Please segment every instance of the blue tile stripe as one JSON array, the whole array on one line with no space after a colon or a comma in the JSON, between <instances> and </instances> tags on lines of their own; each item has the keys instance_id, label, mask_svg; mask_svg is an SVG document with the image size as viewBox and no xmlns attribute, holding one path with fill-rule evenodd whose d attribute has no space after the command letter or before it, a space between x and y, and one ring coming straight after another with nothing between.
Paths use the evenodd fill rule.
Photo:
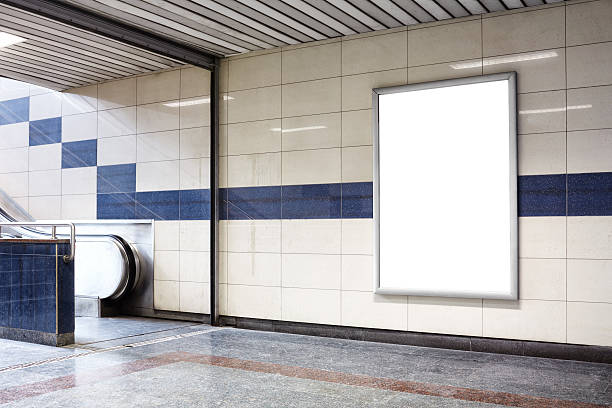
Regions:
<instances>
[{"instance_id":1,"label":"blue tile stripe","mask_svg":"<svg viewBox=\"0 0 612 408\"><path fill-rule=\"evenodd\" d=\"M23 97L25 98L11 99L13 100L0 101L0 125L4 125L25 122L29 121L29 97Z\"/></svg>"},{"instance_id":2,"label":"blue tile stripe","mask_svg":"<svg viewBox=\"0 0 612 408\"><path fill-rule=\"evenodd\" d=\"M29 146L34 146L58 143L61 143L62 133L62 122L60 116L55 118L44 119L29 122Z\"/></svg>"},{"instance_id":3,"label":"blue tile stripe","mask_svg":"<svg viewBox=\"0 0 612 408\"><path fill-rule=\"evenodd\" d=\"M564 216L566 213L566 174L556 174L554 175L544 175L522 176L518 177L518 189L519 193L518 206L518 212L519 216Z\"/></svg>"},{"instance_id":4,"label":"blue tile stripe","mask_svg":"<svg viewBox=\"0 0 612 408\"><path fill-rule=\"evenodd\" d=\"M89 167L97 165L97 140L85 140L79 141L62 143L62 168L68 168Z\"/></svg>"}]
</instances>

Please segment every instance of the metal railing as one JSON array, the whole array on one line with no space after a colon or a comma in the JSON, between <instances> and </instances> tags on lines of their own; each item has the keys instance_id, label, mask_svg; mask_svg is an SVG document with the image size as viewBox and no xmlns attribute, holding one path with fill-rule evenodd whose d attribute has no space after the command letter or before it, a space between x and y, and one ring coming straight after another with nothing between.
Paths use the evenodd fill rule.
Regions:
<instances>
[{"instance_id":1,"label":"metal railing","mask_svg":"<svg viewBox=\"0 0 612 408\"><path fill-rule=\"evenodd\" d=\"M57 239L57 227L68 227L70 230L70 255L64 255L63 260L66 262L70 262L74 260L75 250L76 237L75 232L75 225L72 223L57 223L35 222L0 222L0 234L3 227L51 227L51 239Z\"/></svg>"}]
</instances>

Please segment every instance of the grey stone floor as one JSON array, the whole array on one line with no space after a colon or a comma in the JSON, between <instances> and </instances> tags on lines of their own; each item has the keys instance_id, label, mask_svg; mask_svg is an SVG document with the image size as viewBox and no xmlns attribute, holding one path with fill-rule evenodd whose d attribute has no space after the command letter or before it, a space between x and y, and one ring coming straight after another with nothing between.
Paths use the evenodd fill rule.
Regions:
<instances>
[{"instance_id":1,"label":"grey stone floor","mask_svg":"<svg viewBox=\"0 0 612 408\"><path fill-rule=\"evenodd\" d=\"M0 340L0 406L15 407L149 407L153 406L176 407L220 406L225 407L401 407L477 407L500 406L452 398L434 397L413 393L363 387L183 361L106 378L91 382L92 374L110 372L115 367L174 352L182 352L277 364L422 383L501 392L612 406L612 365L477 353L252 331L149 319L115 318L78 322L77 341L87 345L68 348L57 348ZM24 390L66 376L73 376L73 386L19 399L2 406L2 395L16 395ZM63 360L42 363L27 367L14 367L18 364L38 362L58 357L71 357Z\"/></svg>"}]
</instances>

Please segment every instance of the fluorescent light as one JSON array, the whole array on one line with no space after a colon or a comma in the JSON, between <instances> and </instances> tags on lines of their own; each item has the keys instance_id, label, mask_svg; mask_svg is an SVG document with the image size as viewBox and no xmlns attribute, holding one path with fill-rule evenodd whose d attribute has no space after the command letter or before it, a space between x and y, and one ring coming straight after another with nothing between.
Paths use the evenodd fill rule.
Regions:
<instances>
[{"instance_id":1,"label":"fluorescent light","mask_svg":"<svg viewBox=\"0 0 612 408\"><path fill-rule=\"evenodd\" d=\"M317 126L312 126L296 128L283 129L279 128L275 128L269 129L272 131L277 132L288 133L304 131L312 130L325 129L328 127L326 126L319 125Z\"/></svg>"},{"instance_id":2,"label":"fluorescent light","mask_svg":"<svg viewBox=\"0 0 612 408\"><path fill-rule=\"evenodd\" d=\"M211 98L207 97L206 98L202 98L182 101L178 102L173 102L165 103L164 106L171 107L183 107L204 104L208 104L210 103L210 99ZM234 98L232 97L227 96L223 96L223 100L227 101L228 100L234 100Z\"/></svg>"},{"instance_id":3,"label":"fluorescent light","mask_svg":"<svg viewBox=\"0 0 612 408\"><path fill-rule=\"evenodd\" d=\"M483 62L479 61L451 64L450 66L454 69L458 70L459 69L480 68L482 66L488 66L500 64L538 60L557 57L558 53L555 51L544 51L540 52L534 52L511 56L496 57L487 59Z\"/></svg>"},{"instance_id":4,"label":"fluorescent light","mask_svg":"<svg viewBox=\"0 0 612 408\"><path fill-rule=\"evenodd\" d=\"M527 110L519 111L519 114L523 115L526 114L539 114L548 113L563 112L569 110L587 109L592 108L592 104L587 104L583 105L579 105L567 106L567 108L563 107L555 108L549 108L541 109Z\"/></svg>"},{"instance_id":5,"label":"fluorescent light","mask_svg":"<svg viewBox=\"0 0 612 408\"><path fill-rule=\"evenodd\" d=\"M16 44L26 41L26 39L19 37L15 35L4 32L0 32L0 48L3 48Z\"/></svg>"}]
</instances>

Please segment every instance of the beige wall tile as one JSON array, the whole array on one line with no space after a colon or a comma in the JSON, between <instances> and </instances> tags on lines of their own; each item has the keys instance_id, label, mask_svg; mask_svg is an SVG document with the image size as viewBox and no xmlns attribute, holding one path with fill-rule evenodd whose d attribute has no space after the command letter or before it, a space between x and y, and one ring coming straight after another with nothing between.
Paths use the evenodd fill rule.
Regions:
<instances>
[{"instance_id":1,"label":"beige wall tile","mask_svg":"<svg viewBox=\"0 0 612 408\"><path fill-rule=\"evenodd\" d=\"M61 169L55 170L31 171L29 173L29 196L59 196L61 193ZM58 219L56 218L45 218L48 219ZM32 202L30 202L30 206L32 206ZM59 210L57 216L59 218ZM39 219L41 217L34 217Z\"/></svg>"},{"instance_id":2,"label":"beige wall tile","mask_svg":"<svg viewBox=\"0 0 612 408\"><path fill-rule=\"evenodd\" d=\"M155 221L154 224L155 246L155 250L179 250L179 221Z\"/></svg>"},{"instance_id":3,"label":"beige wall tile","mask_svg":"<svg viewBox=\"0 0 612 408\"><path fill-rule=\"evenodd\" d=\"M568 301L600 302L612 303L612 260L567 259L567 297Z\"/></svg>"},{"instance_id":4,"label":"beige wall tile","mask_svg":"<svg viewBox=\"0 0 612 408\"><path fill-rule=\"evenodd\" d=\"M373 288L373 256L367 255L342 255L342 290L372 292Z\"/></svg>"},{"instance_id":5,"label":"beige wall tile","mask_svg":"<svg viewBox=\"0 0 612 408\"><path fill-rule=\"evenodd\" d=\"M227 139L228 145L226 154L233 155L274 152L280 152L281 148L281 119L268 120L231 124L227 126Z\"/></svg>"},{"instance_id":6,"label":"beige wall tile","mask_svg":"<svg viewBox=\"0 0 612 408\"><path fill-rule=\"evenodd\" d=\"M228 251L235 252L281 252L281 220L232 220L227 222L227 245Z\"/></svg>"},{"instance_id":7,"label":"beige wall tile","mask_svg":"<svg viewBox=\"0 0 612 408\"><path fill-rule=\"evenodd\" d=\"M315 219L297 220L282 220L282 253L289 253L333 254L340 254L341 248L341 220L337 219Z\"/></svg>"},{"instance_id":8,"label":"beige wall tile","mask_svg":"<svg viewBox=\"0 0 612 408\"><path fill-rule=\"evenodd\" d=\"M180 70L173 70L142 76L137 78L137 104L148 104L156 102L169 101L179 99L180 95Z\"/></svg>"},{"instance_id":9,"label":"beige wall tile","mask_svg":"<svg viewBox=\"0 0 612 408\"><path fill-rule=\"evenodd\" d=\"M408 330L413 331L478 336L482 335L482 299L464 299L408 296Z\"/></svg>"},{"instance_id":10,"label":"beige wall tile","mask_svg":"<svg viewBox=\"0 0 612 408\"><path fill-rule=\"evenodd\" d=\"M280 320L281 318L281 287L275 287L252 286L234 285L228 285L227 292L228 303L227 310L229 316L236 316Z\"/></svg>"},{"instance_id":11,"label":"beige wall tile","mask_svg":"<svg viewBox=\"0 0 612 408\"><path fill-rule=\"evenodd\" d=\"M179 310L183 312L207 314L210 313L210 288L208 283L180 282L179 286L180 290L180 306Z\"/></svg>"},{"instance_id":12,"label":"beige wall tile","mask_svg":"<svg viewBox=\"0 0 612 408\"><path fill-rule=\"evenodd\" d=\"M567 343L584 344L605 346L609 347L612 346L612 319L609 318L612 316L612 304L606 303L592 303L570 302L567 305Z\"/></svg>"},{"instance_id":13,"label":"beige wall tile","mask_svg":"<svg viewBox=\"0 0 612 408\"><path fill-rule=\"evenodd\" d=\"M181 282L194 282L205 283L210 281L210 253L201 251L180 251L180 266L179 277Z\"/></svg>"},{"instance_id":14,"label":"beige wall tile","mask_svg":"<svg viewBox=\"0 0 612 408\"><path fill-rule=\"evenodd\" d=\"M232 60L229 61L229 91L233 91L254 88L276 85L281 84L281 52L277 52L270 54Z\"/></svg>"},{"instance_id":15,"label":"beige wall tile","mask_svg":"<svg viewBox=\"0 0 612 408\"><path fill-rule=\"evenodd\" d=\"M519 295L520 299L544 300L566 300L566 259L543 259L523 258L519 260Z\"/></svg>"},{"instance_id":16,"label":"beige wall tile","mask_svg":"<svg viewBox=\"0 0 612 408\"><path fill-rule=\"evenodd\" d=\"M441 80L458 78L472 76L481 75L482 71L482 59L473 59L467 60L417 66L408 68L408 83L418 83Z\"/></svg>"},{"instance_id":17,"label":"beige wall tile","mask_svg":"<svg viewBox=\"0 0 612 408\"><path fill-rule=\"evenodd\" d=\"M227 253L228 284L254 285L263 286L281 286L281 255L276 253L253 253L246 252L242 253Z\"/></svg>"},{"instance_id":18,"label":"beige wall tile","mask_svg":"<svg viewBox=\"0 0 612 408\"><path fill-rule=\"evenodd\" d=\"M568 258L605 259L612 259L612 217L597 217L584 216L580 217L567 217L567 254Z\"/></svg>"},{"instance_id":19,"label":"beige wall tile","mask_svg":"<svg viewBox=\"0 0 612 408\"><path fill-rule=\"evenodd\" d=\"M231 92L228 96L228 123L252 121L277 118L281 117L281 86L271 86L273 87L260 88L242 91Z\"/></svg>"},{"instance_id":20,"label":"beige wall tile","mask_svg":"<svg viewBox=\"0 0 612 408\"><path fill-rule=\"evenodd\" d=\"M55 220L61 218L61 196L58 195L54 196L30 196L28 202L29 206L28 211L33 218L37 220Z\"/></svg>"},{"instance_id":21,"label":"beige wall tile","mask_svg":"<svg viewBox=\"0 0 612 408\"><path fill-rule=\"evenodd\" d=\"M169 281L154 281L154 308L160 310L178 311L180 309L179 302L179 282Z\"/></svg>"},{"instance_id":22,"label":"beige wall tile","mask_svg":"<svg viewBox=\"0 0 612 408\"><path fill-rule=\"evenodd\" d=\"M181 129L179 134L180 136L180 158L183 159L210 157L210 127L195 127L197 128ZM224 149L224 153L226 154L228 150ZM227 124L222 127L226 128ZM220 130L220 137L222 132Z\"/></svg>"},{"instance_id":23,"label":"beige wall tile","mask_svg":"<svg viewBox=\"0 0 612 408\"><path fill-rule=\"evenodd\" d=\"M154 260L154 272L155 280L174 281L179 281L179 251L170 251L156 250Z\"/></svg>"},{"instance_id":24,"label":"beige wall tile","mask_svg":"<svg viewBox=\"0 0 612 408\"><path fill-rule=\"evenodd\" d=\"M352 146L371 145L373 144L372 131L372 110L368 109L363 110L342 112L342 146Z\"/></svg>"},{"instance_id":25,"label":"beige wall tile","mask_svg":"<svg viewBox=\"0 0 612 408\"><path fill-rule=\"evenodd\" d=\"M190 159L180 160L179 167L179 179L180 177L179 188L182 190L197 189L206 189L210 187L210 158L202 158L200 159Z\"/></svg>"},{"instance_id":26,"label":"beige wall tile","mask_svg":"<svg viewBox=\"0 0 612 408\"><path fill-rule=\"evenodd\" d=\"M82 195L63 195L61 201L61 213L60 215L61 219L78 220L95 220L97 210L96 206L97 202L97 194L84 194Z\"/></svg>"},{"instance_id":27,"label":"beige wall tile","mask_svg":"<svg viewBox=\"0 0 612 408\"><path fill-rule=\"evenodd\" d=\"M342 254L349 254L372 255L373 253L374 241L374 224L373 219L342 219Z\"/></svg>"},{"instance_id":28,"label":"beige wall tile","mask_svg":"<svg viewBox=\"0 0 612 408\"><path fill-rule=\"evenodd\" d=\"M173 130L171 131L159 132L140 134L137 137L137 162L159 161L168 160L175 160L179 159L179 130Z\"/></svg>"},{"instance_id":29,"label":"beige wall tile","mask_svg":"<svg viewBox=\"0 0 612 408\"><path fill-rule=\"evenodd\" d=\"M395 330L407 330L407 297L403 296L384 296L366 292L342 291L342 325L356 327L381 328Z\"/></svg>"},{"instance_id":30,"label":"beige wall tile","mask_svg":"<svg viewBox=\"0 0 612 408\"><path fill-rule=\"evenodd\" d=\"M517 72L518 93L533 92L537 92L553 90L565 89L565 48L550 50L538 51L484 58L484 74L507 72L513 71Z\"/></svg>"},{"instance_id":31,"label":"beige wall tile","mask_svg":"<svg viewBox=\"0 0 612 408\"><path fill-rule=\"evenodd\" d=\"M90 112L88 113L71 115L62 117L62 133L61 138L62 142L67 142L84 140L95 139L97 138L97 133L98 125L97 120L98 112Z\"/></svg>"},{"instance_id":32,"label":"beige wall tile","mask_svg":"<svg viewBox=\"0 0 612 408\"><path fill-rule=\"evenodd\" d=\"M373 150L372 146L361 146L357 147L350 147L342 148L342 182L368 182L373 180Z\"/></svg>"},{"instance_id":33,"label":"beige wall tile","mask_svg":"<svg viewBox=\"0 0 612 408\"><path fill-rule=\"evenodd\" d=\"M25 172L13 173L8 173L0 174L0 188L7 194L13 198L19 197L28 196L28 173L26 170ZM68 168L63 170L69 170ZM24 157L27 158L27 155Z\"/></svg>"},{"instance_id":34,"label":"beige wall tile","mask_svg":"<svg viewBox=\"0 0 612 408\"><path fill-rule=\"evenodd\" d=\"M140 163L137 163L136 168L136 191L154 191L177 190L180 184L180 171L178 159L173 161L167 161Z\"/></svg>"},{"instance_id":35,"label":"beige wall tile","mask_svg":"<svg viewBox=\"0 0 612 408\"><path fill-rule=\"evenodd\" d=\"M567 49L567 84L568 88L584 87L591 86L608 85L612 84L612 42L603 43L572 47Z\"/></svg>"},{"instance_id":36,"label":"beige wall tile","mask_svg":"<svg viewBox=\"0 0 612 408\"><path fill-rule=\"evenodd\" d=\"M335 77L341 75L341 46L340 42L334 43L300 48L283 51L282 60L282 83L288 83Z\"/></svg>"},{"instance_id":37,"label":"beige wall tile","mask_svg":"<svg viewBox=\"0 0 612 408\"><path fill-rule=\"evenodd\" d=\"M228 187L243 187L260 186L281 185L281 153L266 153L264 154L259 154L232 156L228 156Z\"/></svg>"},{"instance_id":38,"label":"beige wall tile","mask_svg":"<svg viewBox=\"0 0 612 408\"><path fill-rule=\"evenodd\" d=\"M210 89L211 75L209 70L197 67L191 67L189 68L181 69L180 98L187 98L210 95ZM226 91L227 89L222 90Z\"/></svg>"},{"instance_id":39,"label":"beige wall tile","mask_svg":"<svg viewBox=\"0 0 612 408\"><path fill-rule=\"evenodd\" d=\"M90 167L72 168L62 169L62 195L73 194L97 194L97 169L94 165Z\"/></svg>"},{"instance_id":40,"label":"beige wall tile","mask_svg":"<svg viewBox=\"0 0 612 408\"><path fill-rule=\"evenodd\" d=\"M4 125L0 128L2 132L2 137L0 140L0 149L4 149L24 147L29 147L29 122L21 122L19 123Z\"/></svg>"},{"instance_id":41,"label":"beige wall tile","mask_svg":"<svg viewBox=\"0 0 612 408\"><path fill-rule=\"evenodd\" d=\"M62 93L62 103L61 112L62 116L84 113L89 112L93 112L97 110L97 84L95 85L90 85L82 87L70 89ZM33 120L31 116L29 120Z\"/></svg>"},{"instance_id":42,"label":"beige wall tile","mask_svg":"<svg viewBox=\"0 0 612 408\"><path fill-rule=\"evenodd\" d=\"M413 30L408 31L408 66L415 66L478 58L482 57L481 32L481 24L479 20L443 25L421 29Z\"/></svg>"},{"instance_id":43,"label":"beige wall tile","mask_svg":"<svg viewBox=\"0 0 612 408\"><path fill-rule=\"evenodd\" d=\"M347 75L407 67L407 31L401 31L394 33L348 40L346 38L342 43L342 74Z\"/></svg>"},{"instance_id":44,"label":"beige wall tile","mask_svg":"<svg viewBox=\"0 0 612 408\"><path fill-rule=\"evenodd\" d=\"M227 310L228 302L228 298L227 300L228 293L227 284L219 284L219 314L222 315L228 315L228 308Z\"/></svg>"},{"instance_id":45,"label":"beige wall tile","mask_svg":"<svg viewBox=\"0 0 612 408\"><path fill-rule=\"evenodd\" d=\"M518 118L518 130L520 134L551 132L556 132L565 131L566 127L566 91L549 91L551 92L532 93L519 95L518 100L519 111Z\"/></svg>"},{"instance_id":46,"label":"beige wall tile","mask_svg":"<svg viewBox=\"0 0 612 408\"><path fill-rule=\"evenodd\" d=\"M336 183L341 182L341 149L320 149L318 150L310 150L286 152L282 152L282 181L283 185L303 184Z\"/></svg>"},{"instance_id":47,"label":"beige wall tile","mask_svg":"<svg viewBox=\"0 0 612 408\"><path fill-rule=\"evenodd\" d=\"M491 300L485 299L483 305L483 336L488 337L555 342L566 342L566 303L562 301L523 300L519 301Z\"/></svg>"},{"instance_id":48,"label":"beige wall tile","mask_svg":"<svg viewBox=\"0 0 612 408\"><path fill-rule=\"evenodd\" d=\"M518 167L519 175L535 175L564 173L566 169L566 132L558 132L556 133L547 133L520 135L518 137Z\"/></svg>"},{"instance_id":49,"label":"beige wall tile","mask_svg":"<svg viewBox=\"0 0 612 408\"><path fill-rule=\"evenodd\" d=\"M341 296L339 290L302 289L298 288L282 288L282 320L326 324L331 324L338 325L341 321L340 312L341 314L340 300Z\"/></svg>"},{"instance_id":50,"label":"beige wall tile","mask_svg":"<svg viewBox=\"0 0 612 408\"><path fill-rule=\"evenodd\" d=\"M129 135L136 133L137 128L137 108L134 106L122 108L112 109L104 111L100 111L96 114L98 115L97 122L98 129L97 130L98 138Z\"/></svg>"},{"instance_id":51,"label":"beige wall tile","mask_svg":"<svg viewBox=\"0 0 612 408\"><path fill-rule=\"evenodd\" d=\"M609 24L612 19L612 3L607 0L600 0L600 1L577 3L568 3L566 8L567 12L567 46L584 44L607 41L612 41L612 26Z\"/></svg>"},{"instance_id":52,"label":"beige wall tile","mask_svg":"<svg viewBox=\"0 0 612 408\"><path fill-rule=\"evenodd\" d=\"M564 258L566 255L566 217L519 217L519 256L525 258Z\"/></svg>"},{"instance_id":53,"label":"beige wall tile","mask_svg":"<svg viewBox=\"0 0 612 408\"><path fill-rule=\"evenodd\" d=\"M612 171L612 162L609 157L612 157L612 130L608 129L602 130L567 132L567 168L569 173L604 172L608 172Z\"/></svg>"},{"instance_id":54,"label":"beige wall tile","mask_svg":"<svg viewBox=\"0 0 612 408\"><path fill-rule=\"evenodd\" d=\"M299 254L282 254L282 286L286 287L320 289L340 289L341 283L341 265L342 261L340 255Z\"/></svg>"},{"instance_id":55,"label":"beige wall tile","mask_svg":"<svg viewBox=\"0 0 612 408\"><path fill-rule=\"evenodd\" d=\"M210 247L210 221L206 220L189 220L187 221L180 221L179 232L180 241L179 242L181 250L192 251L209 251Z\"/></svg>"},{"instance_id":56,"label":"beige wall tile","mask_svg":"<svg viewBox=\"0 0 612 408\"><path fill-rule=\"evenodd\" d=\"M483 19L483 47L485 56L501 55L519 52L531 51L563 47L565 42L565 7L555 7L536 11L511 14L490 18Z\"/></svg>"},{"instance_id":57,"label":"beige wall tile","mask_svg":"<svg viewBox=\"0 0 612 408\"><path fill-rule=\"evenodd\" d=\"M28 150L27 146L22 148L6 149L0 150L0 173L8 173L28 171Z\"/></svg>"},{"instance_id":58,"label":"beige wall tile","mask_svg":"<svg viewBox=\"0 0 612 408\"><path fill-rule=\"evenodd\" d=\"M180 127L181 129L206 126L210 126L210 105L209 98L196 97L194 98L180 100L179 107Z\"/></svg>"},{"instance_id":59,"label":"beige wall tile","mask_svg":"<svg viewBox=\"0 0 612 408\"><path fill-rule=\"evenodd\" d=\"M341 78L326 79L282 85L282 111L283 117L298 116L334 112L339 112L341 108Z\"/></svg>"},{"instance_id":60,"label":"beige wall tile","mask_svg":"<svg viewBox=\"0 0 612 408\"><path fill-rule=\"evenodd\" d=\"M179 109L176 105L177 101L169 101L171 102L156 103L144 105L139 105L137 108L137 133L145 133L169 130L178 129L179 127Z\"/></svg>"},{"instance_id":61,"label":"beige wall tile","mask_svg":"<svg viewBox=\"0 0 612 408\"><path fill-rule=\"evenodd\" d=\"M98 85L98 109L102 110L118 108L136 105L136 101L137 97L136 92L136 78L128 78L120 80L102 83Z\"/></svg>"},{"instance_id":62,"label":"beige wall tile","mask_svg":"<svg viewBox=\"0 0 612 408\"><path fill-rule=\"evenodd\" d=\"M97 144L97 166L132 163L136 162L137 156L137 135L129 135L127 136L121 136L98 139Z\"/></svg>"},{"instance_id":63,"label":"beige wall tile","mask_svg":"<svg viewBox=\"0 0 612 408\"><path fill-rule=\"evenodd\" d=\"M599 87L578 89L571 89L567 91L568 109L567 124L568 130L582 130L593 129L612 128L612 86L603 86Z\"/></svg>"},{"instance_id":64,"label":"beige wall tile","mask_svg":"<svg viewBox=\"0 0 612 408\"><path fill-rule=\"evenodd\" d=\"M340 147L341 143L341 113L324 114L303 116L297 117L283 118L282 123L282 145L283 151Z\"/></svg>"},{"instance_id":65,"label":"beige wall tile","mask_svg":"<svg viewBox=\"0 0 612 408\"><path fill-rule=\"evenodd\" d=\"M384 71L372 73L362 74L342 77L342 111L352 110L369 109L372 107L372 89L382 87L401 85L406 84L407 78L407 69L395 69L397 70Z\"/></svg>"}]
</instances>

